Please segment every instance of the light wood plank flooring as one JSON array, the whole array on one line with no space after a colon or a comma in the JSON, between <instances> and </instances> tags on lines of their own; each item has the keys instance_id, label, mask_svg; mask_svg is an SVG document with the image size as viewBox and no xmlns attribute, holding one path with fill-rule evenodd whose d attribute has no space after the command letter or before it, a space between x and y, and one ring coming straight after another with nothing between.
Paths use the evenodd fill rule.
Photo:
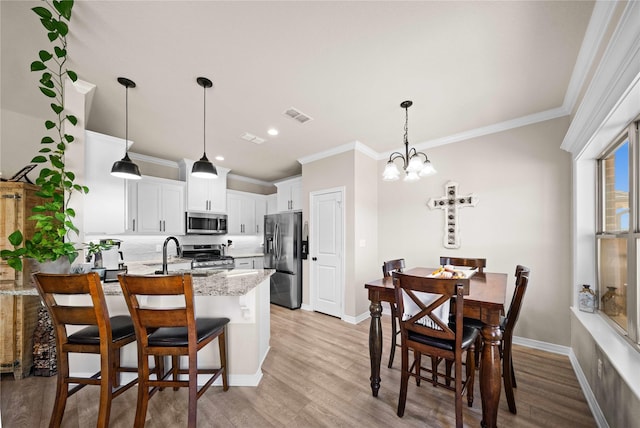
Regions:
<instances>
[{"instance_id":1,"label":"light wood plank flooring","mask_svg":"<svg viewBox=\"0 0 640 428\"><path fill-rule=\"evenodd\" d=\"M264 377L258 387L231 387L227 393L219 387L211 387L198 403L198 427L450 427L455 424L452 392L423 383L420 388L410 381L405 415L400 419L396 414L400 376L399 348L393 369L386 368L390 319L383 317L385 344L383 352L382 384L378 398L372 397L369 382L368 332L369 319L355 326L325 315L301 310L293 311L272 305L271 349L263 366ZM592 427L596 426L567 357L515 346L514 361L518 386L516 391L517 415L509 414L504 393L501 399L498 421L500 427ZM0 383L2 428L47 427L55 393L55 378L31 377L18 381L5 374ZM186 426L187 390L182 388L176 392L170 389L158 393L150 400L146 427ZM68 400L62 427L80 428L95 426L97 413L98 389L88 386ZM137 391L135 387L113 401L110 427L132 427ZM480 427L481 415L480 391L476 380L474 406L464 410L465 426Z\"/></svg>"}]
</instances>

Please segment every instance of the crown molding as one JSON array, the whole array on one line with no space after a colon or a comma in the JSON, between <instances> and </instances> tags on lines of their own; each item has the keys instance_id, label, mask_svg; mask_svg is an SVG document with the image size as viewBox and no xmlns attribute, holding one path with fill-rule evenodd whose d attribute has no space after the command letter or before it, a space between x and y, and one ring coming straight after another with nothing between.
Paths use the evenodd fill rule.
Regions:
<instances>
[{"instance_id":1,"label":"crown molding","mask_svg":"<svg viewBox=\"0 0 640 428\"><path fill-rule=\"evenodd\" d=\"M584 84L589 71L594 62L597 53L618 4L616 1L596 1L574 68L565 96L563 107L569 112L573 111L577 99L580 91Z\"/></svg>"},{"instance_id":2,"label":"crown molding","mask_svg":"<svg viewBox=\"0 0 640 428\"><path fill-rule=\"evenodd\" d=\"M303 165L312 162L333 156L342 153L352 151L358 151L370 157L375 160L381 159L379 154L375 151L359 141L355 140L355 141L335 147L330 149L297 159L298 162Z\"/></svg>"},{"instance_id":3,"label":"crown molding","mask_svg":"<svg viewBox=\"0 0 640 428\"><path fill-rule=\"evenodd\" d=\"M614 113L620 113L619 107L630 93L630 89L637 80L640 73L640 20L640 2L633 1L627 3L616 29L580 105L579 106L562 143L561 148L571 153L574 158L578 157L610 119ZM618 118L617 123L618 129L611 132L618 132L626 125L620 124ZM627 119L633 120L633 115ZM626 114L632 115L633 111ZM638 113L636 104L636 114Z\"/></svg>"},{"instance_id":4,"label":"crown molding","mask_svg":"<svg viewBox=\"0 0 640 428\"><path fill-rule=\"evenodd\" d=\"M149 163L178 169L179 167L177 162L150 156L132 152L129 152L129 155L132 160L137 160Z\"/></svg>"},{"instance_id":5,"label":"crown molding","mask_svg":"<svg viewBox=\"0 0 640 428\"><path fill-rule=\"evenodd\" d=\"M227 177L230 178L240 181L256 184L264 186L274 186L273 182L270 182L252 178L238 175L234 174L228 174Z\"/></svg>"}]
</instances>

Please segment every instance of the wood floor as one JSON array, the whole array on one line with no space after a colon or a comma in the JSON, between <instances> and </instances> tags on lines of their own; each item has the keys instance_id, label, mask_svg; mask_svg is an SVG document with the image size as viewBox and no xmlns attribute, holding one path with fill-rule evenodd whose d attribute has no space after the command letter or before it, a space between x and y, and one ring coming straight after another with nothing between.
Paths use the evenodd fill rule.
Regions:
<instances>
[{"instance_id":1,"label":"wood floor","mask_svg":"<svg viewBox=\"0 0 640 428\"><path fill-rule=\"evenodd\" d=\"M271 332L271 348L263 366L264 377L258 387L231 387L227 393L220 387L211 387L198 402L198 426L206 427L450 427L454 425L453 398L451 392L423 383L420 388L410 381L405 414L401 419L396 414L400 376L398 354L393 369L387 369L388 345L383 352L382 383L378 398L372 397L369 382L368 332L369 320L354 326L329 316L301 310L293 311L272 305ZM499 427L595 427L595 423L567 357L522 347L514 346L514 361L518 386L516 391L517 415L509 414L504 394L501 398L498 420ZM18 381L9 376L3 376L0 385L2 428L47 427L55 393L55 378L31 377ZM157 394L150 400L146 427L163 427L186 426L187 390L175 391L168 389ZM88 386L68 400L62 427L82 428L96 426L98 389ZM113 401L110 427L132 427L137 391L135 387ZM479 427L481 419L480 391L476 381L474 406L464 410L465 426ZM384 338L389 338L389 319L383 318Z\"/></svg>"}]
</instances>

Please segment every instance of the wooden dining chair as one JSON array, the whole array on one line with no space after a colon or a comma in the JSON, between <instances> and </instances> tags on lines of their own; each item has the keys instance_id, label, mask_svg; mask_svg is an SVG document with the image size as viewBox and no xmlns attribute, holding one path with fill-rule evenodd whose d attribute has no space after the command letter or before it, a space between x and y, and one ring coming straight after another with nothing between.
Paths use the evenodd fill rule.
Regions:
<instances>
[{"instance_id":1,"label":"wooden dining chair","mask_svg":"<svg viewBox=\"0 0 640 428\"><path fill-rule=\"evenodd\" d=\"M400 334L400 330L397 325L397 305L393 302L389 302L391 314L391 326L392 328L390 354L389 359L388 368L392 368L394 357L396 347L400 345L396 338ZM405 260L403 259L397 259L386 261L382 264L383 277L390 277L393 272L402 272L405 268Z\"/></svg>"},{"instance_id":2,"label":"wooden dining chair","mask_svg":"<svg viewBox=\"0 0 640 428\"><path fill-rule=\"evenodd\" d=\"M469 286L469 279L454 280L413 276L401 273L393 273L393 277L401 334L402 367L400 394L397 413L401 418L404 414L409 376L455 391L456 427L463 427L462 402L463 395L466 390L468 406L472 406L475 371L473 353L473 347L478 333L477 329L464 326L463 321L464 294ZM414 371L415 365L420 363L421 354L453 361L454 371L453 387L447 382L442 382L438 379L440 375L445 379L451 380L450 376L441 374L427 378L421 375L419 370ZM455 313L455 323L448 322L451 298L456 298ZM464 381L462 377L463 355L466 351L466 371ZM409 366L409 349L414 351L414 361ZM425 372L432 372L430 368L422 367Z\"/></svg>"},{"instance_id":3,"label":"wooden dining chair","mask_svg":"<svg viewBox=\"0 0 640 428\"><path fill-rule=\"evenodd\" d=\"M440 265L447 265L478 268L478 273L484 273L484 269L486 266L486 258L464 258L456 257L440 256Z\"/></svg>"},{"instance_id":4,"label":"wooden dining chair","mask_svg":"<svg viewBox=\"0 0 640 428\"><path fill-rule=\"evenodd\" d=\"M229 322L229 318L195 318L192 274L162 275L118 275L118 276L133 322L138 343L138 397L134 427L144 427L149 399L159 388L173 386L175 391L180 387L188 387L188 428L195 428L197 417L197 401L218 377L222 377L223 390L228 391L226 343L225 329ZM198 351L218 338L220 367L213 369L198 368ZM148 355L171 356L172 368L160 379L149 379ZM180 301L185 304L177 308L151 307L145 304L145 296L181 296ZM210 375L202 387L198 389L197 377L200 373ZM188 369L180 369L179 356L188 356ZM188 380L183 381L179 379L179 374L188 374Z\"/></svg>"},{"instance_id":5,"label":"wooden dining chair","mask_svg":"<svg viewBox=\"0 0 640 428\"><path fill-rule=\"evenodd\" d=\"M49 427L59 427L62 421L68 397L74 394L87 385L100 385L100 397L97 427L108 427L112 399L123 393L137 383L137 378L120 387L118 376L120 372L137 372L137 368L124 368L120 366L120 351L122 347L135 341L134 324L129 316L118 316L110 317L99 276L96 272L74 275L36 273L32 275L36 286L50 314L55 331L58 370L56 396ZM98 354L100 358L100 371L91 377L70 376L69 353L83 353ZM83 302L74 305L65 303L69 296L84 296L77 300ZM71 334L67 334L67 326L87 326ZM69 390L69 384L77 385ZM64 300L59 297L64 296Z\"/></svg>"},{"instance_id":6,"label":"wooden dining chair","mask_svg":"<svg viewBox=\"0 0 640 428\"><path fill-rule=\"evenodd\" d=\"M512 350L513 332L521 309L524 296L528 285L530 269L519 264L516 268L516 285L509 309L505 318L501 323L501 328L503 336L501 343L501 351L503 380L509 411L515 415L517 412L513 388L517 387L512 358Z\"/></svg>"}]
</instances>

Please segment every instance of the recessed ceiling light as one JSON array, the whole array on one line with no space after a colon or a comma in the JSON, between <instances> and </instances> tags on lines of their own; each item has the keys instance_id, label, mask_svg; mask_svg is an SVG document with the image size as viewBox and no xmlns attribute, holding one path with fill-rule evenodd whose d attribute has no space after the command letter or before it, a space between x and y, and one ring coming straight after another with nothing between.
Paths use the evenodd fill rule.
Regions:
<instances>
[{"instance_id":1,"label":"recessed ceiling light","mask_svg":"<svg viewBox=\"0 0 640 428\"><path fill-rule=\"evenodd\" d=\"M224 157L219 155L214 158L219 161L223 161L224 159Z\"/></svg>"},{"instance_id":2,"label":"recessed ceiling light","mask_svg":"<svg viewBox=\"0 0 640 428\"><path fill-rule=\"evenodd\" d=\"M276 136L280 133L279 132L278 130L274 128L269 128L271 129L268 129L267 133L272 136Z\"/></svg>"}]
</instances>

